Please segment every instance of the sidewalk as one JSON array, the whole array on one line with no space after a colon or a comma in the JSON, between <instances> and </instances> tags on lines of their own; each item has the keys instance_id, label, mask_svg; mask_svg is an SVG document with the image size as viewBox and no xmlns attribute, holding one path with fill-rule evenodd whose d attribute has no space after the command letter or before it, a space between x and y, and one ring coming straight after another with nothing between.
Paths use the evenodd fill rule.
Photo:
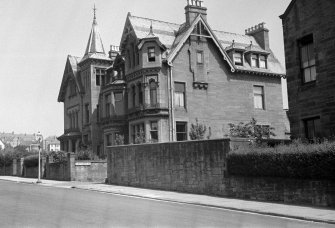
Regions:
<instances>
[{"instance_id":1,"label":"sidewalk","mask_svg":"<svg viewBox=\"0 0 335 228\"><path fill-rule=\"evenodd\" d=\"M103 184L99 183L95 183L68 181L60 181L46 180L42 179L42 183L37 185L65 188L73 188L93 191L116 194L146 198L150 199L159 200L205 206L227 209L249 212L267 215L281 216L282 217L299 219L311 221L335 224L335 210L302 206L296 206L281 204L251 201L208 196L174 192L128 187ZM12 181L14 182L36 184L36 179L7 176L0 176L0 180Z\"/></svg>"}]
</instances>

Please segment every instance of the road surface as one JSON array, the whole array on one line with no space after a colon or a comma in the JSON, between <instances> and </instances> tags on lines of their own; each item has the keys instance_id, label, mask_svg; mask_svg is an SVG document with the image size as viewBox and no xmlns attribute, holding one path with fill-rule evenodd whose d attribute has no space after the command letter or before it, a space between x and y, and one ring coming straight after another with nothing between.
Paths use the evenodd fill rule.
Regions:
<instances>
[{"instance_id":1,"label":"road surface","mask_svg":"<svg viewBox=\"0 0 335 228\"><path fill-rule=\"evenodd\" d=\"M76 189L70 189L49 187L32 184L27 184L3 181L0 181L0 227L269 227L273 228L278 227L335 227L328 224L316 223L255 214L194 205L183 204L116 195Z\"/></svg>"}]
</instances>

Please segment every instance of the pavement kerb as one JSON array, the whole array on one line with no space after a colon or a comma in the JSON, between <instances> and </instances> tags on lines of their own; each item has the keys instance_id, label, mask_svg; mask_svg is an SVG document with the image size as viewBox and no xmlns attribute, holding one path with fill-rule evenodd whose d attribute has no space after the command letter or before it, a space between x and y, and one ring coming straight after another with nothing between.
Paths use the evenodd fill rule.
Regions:
<instances>
[{"instance_id":1,"label":"pavement kerb","mask_svg":"<svg viewBox=\"0 0 335 228\"><path fill-rule=\"evenodd\" d=\"M125 196L135 197L140 198L147 199L177 203L200 206L216 208L230 210L235 211L252 213L257 214L264 215L294 219L320 223L335 224L335 220L319 219L304 217L299 216L295 216L284 214L268 212L266 212L255 210L249 210L238 208L223 206L214 205L201 203L200 202L184 201L179 201L167 198L162 197L158 198L145 196L140 195L123 193L111 191L106 191L97 189L89 188L83 188L74 186L71 188L98 192L109 194L115 194Z\"/></svg>"},{"instance_id":2,"label":"pavement kerb","mask_svg":"<svg viewBox=\"0 0 335 228\"><path fill-rule=\"evenodd\" d=\"M174 203L178 203L192 205L216 208L229 210L257 214L271 216L286 218L290 219L294 219L312 222L331 224L335 224L335 220L324 219L320 219L309 217L297 216L281 213L276 213L270 212L260 211L256 209L252 210L253 209L245 209L238 207L221 206L219 205L207 204L200 202L193 201L187 200L175 200L170 198L160 197L156 197L144 196L140 194L136 194L126 193L118 191L108 190L108 191L90 187L83 187L74 185L70 182L65 182L69 185L56 185L52 183L44 183L42 179L42 183L38 183L31 181L13 180L7 179L3 179L2 180L0 176L0 180L28 184L34 184L46 187L51 187L71 189L77 189L89 191L99 192L107 194L113 194L125 196L134 197L153 200L170 202ZM61 180L59 183L63 183Z\"/></svg>"}]
</instances>

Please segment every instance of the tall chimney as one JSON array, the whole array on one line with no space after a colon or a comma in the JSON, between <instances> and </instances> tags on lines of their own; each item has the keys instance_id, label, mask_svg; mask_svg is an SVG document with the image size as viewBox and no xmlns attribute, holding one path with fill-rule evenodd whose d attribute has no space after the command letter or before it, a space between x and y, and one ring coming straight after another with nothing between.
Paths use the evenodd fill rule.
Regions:
<instances>
[{"instance_id":1,"label":"tall chimney","mask_svg":"<svg viewBox=\"0 0 335 228\"><path fill-rule=\"evenodd\" d=\"M207 8L203 6L203 1L199 0L187 0L187 6L185 7L186 23L186 24L190 25L196 17L200 14L204 17L205 21L207 18Z\"/></svg>"},{"instance_id":2,"label":"tall chimney","mask_svg":"<svg viewBox=\"0 0 335 228\"><path fill-rule=\"evenodd\" d=\"M253 36L255 39L264 50L270 50L269 43L269 30L264 26L265 24L264 22L259 24L245 30L245 34Z\"/></svg>"}]
</instances>

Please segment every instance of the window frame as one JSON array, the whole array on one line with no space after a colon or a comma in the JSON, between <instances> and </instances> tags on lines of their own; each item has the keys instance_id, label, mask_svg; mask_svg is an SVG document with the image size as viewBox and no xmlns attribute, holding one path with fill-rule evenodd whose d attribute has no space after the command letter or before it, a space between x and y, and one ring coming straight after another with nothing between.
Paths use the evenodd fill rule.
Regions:
<instances>
[{"instance_id":1,"label":"window frame","mask_svg":"<svg viewBox=\"0 0 335 228\"><path fill-rule=\"evenodd\" d=\"M188 139L188 125L187 127L188 123L185 121L176 121L175 125L176 129L176 141L187 141ZM184 127L184 131L178 131L178 125L183 125ZM183 135L182 136L184 136L181 138L183 138L182 140L178 140L179 136Z\"/></svg>"},{"instance_id":2,"label":"window frame","mask_svg":"<svg viewBox=\"0 0 335 228\"><path fill-rule=\"evenodd\" d=\"M300 67L301 73L302 83L304 84L308 83L312 83L316 81L317 74L316 71L316 57L314 49L315 49L314 44L313 34L308 34L310 35L305 36L298 40L299 54ZM306 54L305 58L307 58L307 66L304 66L305 63L303 54L304 52L304 48L306 48L305 52ZM306 80L306 70L310 71L309 72L309 80ZM314 73L314 75L311 74Z\"/></svg>"},{"instance_id":3,"label":"window frame","mask_svg":"<svg viewBox=\"0 0 335 228\"><path fill-rule=\"evenodd\" d=\"M204 51L200 50L197 50L196 53L196 59L197 65L203 65L204 63ZM199 60L199 56L200 54L200 58Z\"/></svg>"},{"instance_id":4,"label":"window frame","mask_svg":"<svg viewBox=\"0 0 335 228\"><path fill-rule=\"evenodd\" d=\"M258 54L252 53L250 57L251 59L251 63L250 64L252 68L259 68L259 59ZM253 65L254 61L255 59L255 65Z\"/></svg>"},{"instance_id":5,"label":"window frame","mask_svg":"<svg viewBox=\"0 0 335 228\"><path fill-rule=\"evenodd\" d=\"M243 53L239 51L235 51L233 54L233 60L235 65L239 66L243 66ZM239 62L236 61L236 56L234 55L239 55L241 61Z\"/></svg>"},{"instance_id":6,"label":"window frame","mask_svg":"<svg viewBox=\"0 0 335 228\"><path fill-rule=\"evenodd\" d=\"M156 60L156 48L152 46L150 47L148 47L148 53L147 51L148 57L148 62L155 62Z\"/></svg>"},{"instance_id":7,"label":"window frame","mask_svg":"<svg viewBox=\"0 0 335 228\"><path fill-rule=\"evenodd\" d=\"M157 92L157 85L156 81L152 80L149 81L149 86L150 102L150 106L152 106L152 107L157 105L158 101Z\"/></svg>"},{"instance_id":8,"label":"window frame","mask_svg":"<svg viewBox=\"0 0 335 228\"><path fill-rule=\"evenodd\" d=\"M314 116L316 117L312 117L304 119L303 118L304 130L305 138L312 141L316 138L321 137L321 135L320 135L322 131L321 130L321 120L320 116ZM310 132L309 129L308 123L311 122L312 120L313 127L313 133L314 137L310 138L309 135ZM316 120L318 120L318 125L316 125Z\"/></svg>"},{"instance_id":9,"label":"window frame","mask_svg":"<svg viewBox=\"0 0 335 228\"><path fill-rule=\"evenodd\" d=\"M150 121L150 138L151 142L157 142L159 141L158 128L159 128L158 125L158 121L156 120L154 121ZM153 134L155 134L157 138L155 139L153 139ZM156 129L153 128L153 124L155 123L156 125Z\"/></svg>"},{"instance_id":10,"label":"window frame","mask_svg":"<svg viewBox=\"0 0 335 228\"><path fill-rule=\"evenodd\" d=\"M253 93L254 105L254 109L259 110L265 110L265 90L263 85L253 85ZM257 107L255 106L259 103L255 101L257 97L261 97L261 106L263 107L259 108L261 107ZM254 90L257 88L261 88L261 93L259 93L256 91Z\"/></svg>"},{"instance_id":11,"label":"window frame","mask_svg":"<svg viewBox=\"0 0 335 228\"><path fill-rule=\"evenodd\" d=\"M174 107L177 108L185 108L186 110L186 84L185 82L181 82L175 81L174 84ZM178 91L176 88L178 84L183 86L183 91ZM178 97L182 97L182 102L181 101L180 103L181 99L177 99ZM175 101L179 100L178 101L178 102ZM180 104L182 103L182 105Z\"/></svg>"}]
</instances>

